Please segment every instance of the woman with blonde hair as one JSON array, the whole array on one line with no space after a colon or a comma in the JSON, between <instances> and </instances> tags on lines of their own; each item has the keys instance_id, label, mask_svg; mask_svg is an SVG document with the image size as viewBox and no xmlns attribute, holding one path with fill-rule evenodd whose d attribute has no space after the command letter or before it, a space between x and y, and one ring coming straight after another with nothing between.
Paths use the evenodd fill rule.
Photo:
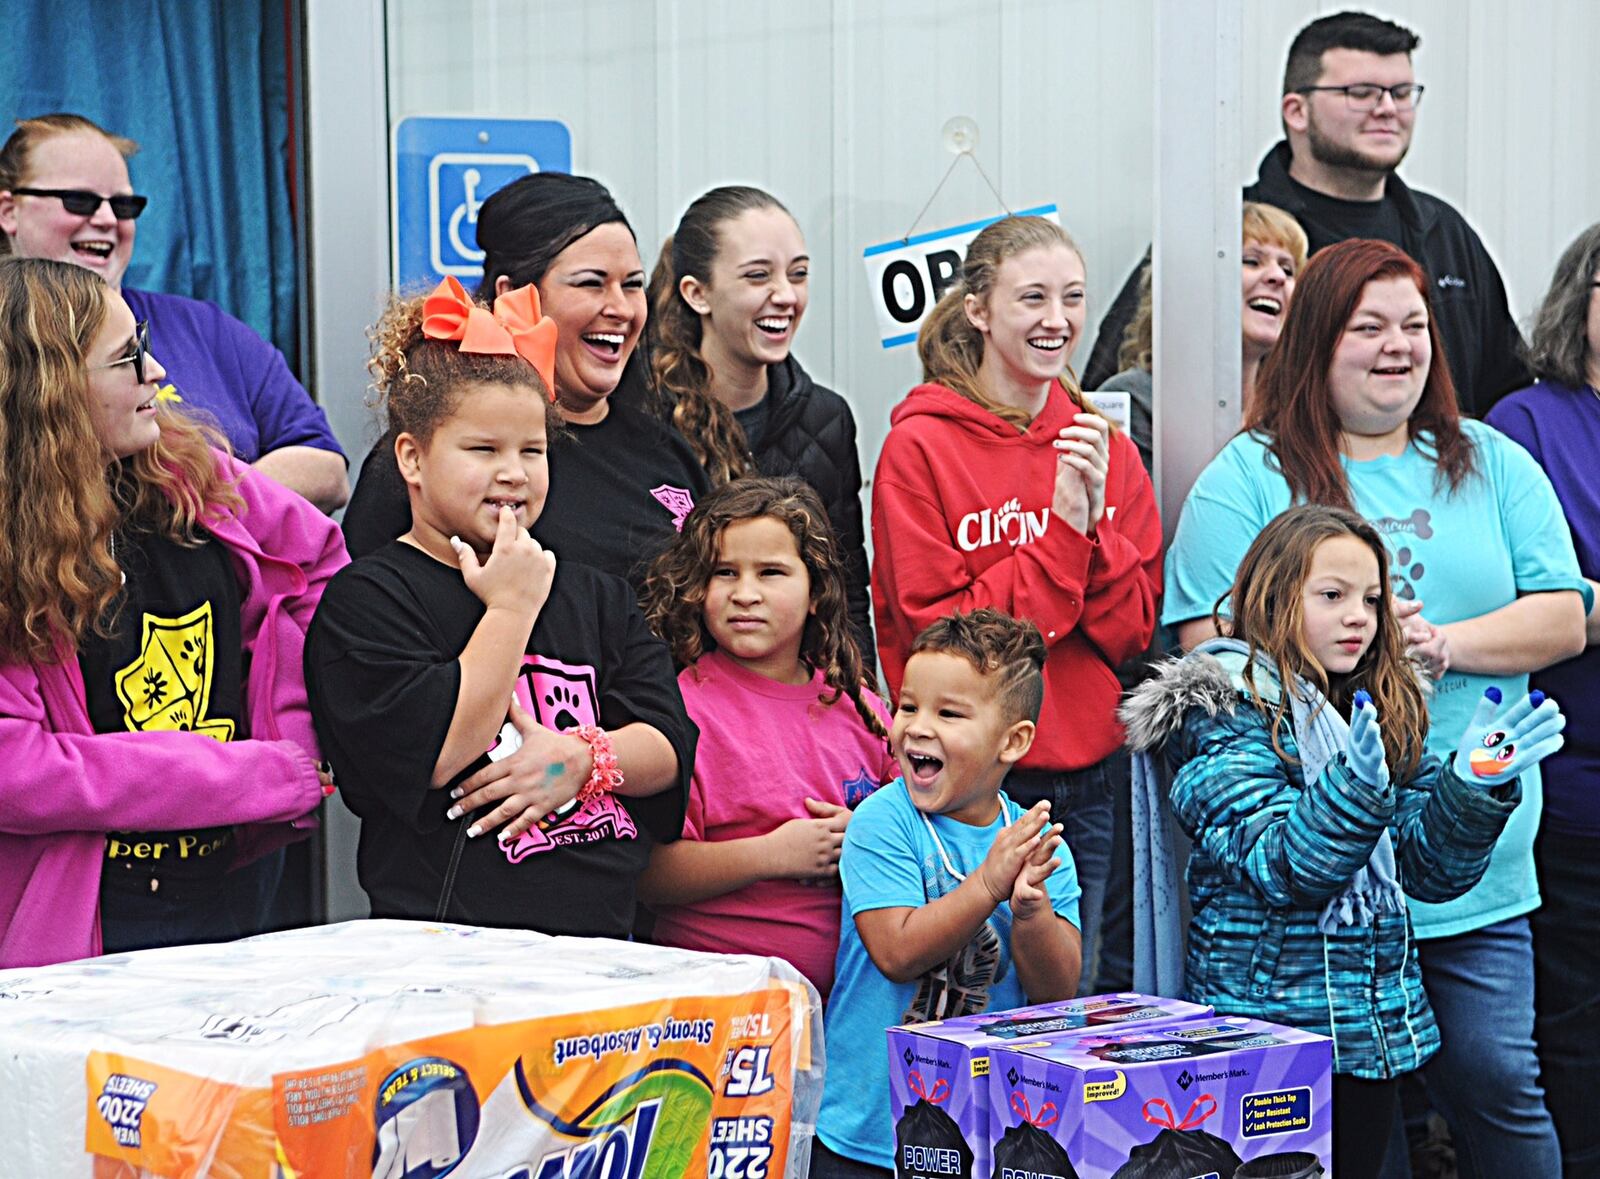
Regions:
<instances>
[{"instance_id":1,"label":"woman with blonde hair","mask_svg":"<svg viewBox=\"0 0 1600 1179\"><path fill-rule=\"evenodd\" d=\"M1085 329L1085 271L1080 251L1060 226L1040 217L1008 217L984 229L969 247L960 278L929 314L918 339L925 380L896 409L876 470L871 517L876 558L872 587L882 666L891 691L897 693L912 640L924 627L953 611L992 607L1037 625L1047 644L1044 711L1033 748L1007 779L1006 791L1024 806L1049 798L1083 883L1084 985L1090 983L1109 859L1113 792L1127 789L1128 765L1115 712L1120 692L1116 668L1150 644L1159 593L1161 529L1151 484L1131 440L1090 409L1068 362Z\"/></svg>"},{"instance_id":2,"label":"woman with blonde hair","mask_svg":"<svg viewBox=\"0 0 1600 1179\"><path fill-rule=\"evenodd\" d=\"M1241 267L1242 300L1241 319L1242 337L1241 404L1248 409L1262 362L1275 344L1294 289L1296 276L1305 264L1309 248L1306 234L1292 215L1272 205L1248 201L1243 204ZM1131 399L1130 431L1148 470L1152 469L1153 401L1153 298L1151 263L1147 261L1141 271L1138 309L1125 334L1116 359L1121 371L1103 381L1100 389L1129 392Z\"/></svg>"},{"instance_id":3,"label":"woman with blonde hair","mask_svg":"<svg viewBox=\"0 0 1600 1179\"><path fill-rule=\"evenodd\" d=\"M165 371L148 350L148 335L119 293L80 266L20 257L0 262L0 742L0 906L8 915L0 941L0 967L37 965L153 945L225 940L242 932L229 885L230 871L305 833L331 781L319 768L300 664L304 635L325 582L346 559L337 528L305 500L214 448L211 435L155 396Z\"/></svg>"}]
</instances>

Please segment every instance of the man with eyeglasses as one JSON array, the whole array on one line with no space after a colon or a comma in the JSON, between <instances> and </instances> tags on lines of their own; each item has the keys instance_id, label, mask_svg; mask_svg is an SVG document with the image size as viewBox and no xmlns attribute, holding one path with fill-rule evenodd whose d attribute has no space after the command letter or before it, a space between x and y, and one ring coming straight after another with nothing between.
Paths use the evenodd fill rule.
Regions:
<instances>
[{"instance_id":1,"label":"man with eyeglasses","mask_svg":"<svg viewBox=\"0 0 1600 1179\"><path fill-rule=\"evenodd\" d=\"M56 114L21 120L0 153L0 252L66 261L91 270L123 295L139 321L148 322L152 349L170 375L171 395L219 425L238 457L330 512L348 500L347 465L324 414L290 371L282 354L245 324L210 303L173 294L125 288L121 285L133 251L136 224L149 199L133 192L126 160L137 146L78 115Z\"/></svg>"},{"instance_id":2,"label":"man with eyeglasses","mask_svg":"<svg viewBox=\"0 0 1600 1179\"><path fill-rule=\"evenodd\" d=\"M1245 198L1278 205L1298 217L1314 250L1353 237L1378 238L1396 244L1422 264L1432 285L1431 300L1462 411L1480 417L1501 397L1531 381L1522 358L1522 339L1511 316L1501 275L1478 236L1457 210L1440 198L1411 189L1394 172L1407 154L1424 88L1415 81L1411 57L1421 38L1407 28L1364 13L1347 11L1320 19L1303 28L1290 46L1285 72L1281 110L1286 140L1270 150Z\"/></svg>"},{"instance_id":3,"label":"man with eyeglasses","mask_svg":"<svg viewBox=\"0 0 1600 1179\"><path fill-rule=\"evenodd\" d=\"M1299 32L1289 46L1280 111L1285 137L1262 160L1257 181L1243 190L1245 199L1274 205L1294 215L1306 231L1312 252L1348 238L1377 238L1398 245L1419 262L1429 276L1433 309L1462 412L1479 418L1504 395L1532 382L1521 356L1522 340L1509 309L1502 276L1479 238L1458 211L1442 199L1409 188L1395 172L1409 148L1424 87L1416 82L1411 57L1421 38L1400 25L1360 12L1343 12L1313 21ZM1115 371L1115 356L1137 300L1136 275L1103 320L1084 375L1086 388L1095 388Z\"/></svg>"}]
</instances>

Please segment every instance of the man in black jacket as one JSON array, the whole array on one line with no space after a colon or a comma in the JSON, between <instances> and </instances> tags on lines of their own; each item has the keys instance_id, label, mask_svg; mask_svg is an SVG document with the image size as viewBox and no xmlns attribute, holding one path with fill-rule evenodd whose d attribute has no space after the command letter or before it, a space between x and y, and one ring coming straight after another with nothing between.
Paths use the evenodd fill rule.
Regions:
<instances>
[{"instance_id":1,"label":"man in black jacket","mask_svg":"<svg viewBox=\"0 0 1600 1179\"><path fill-rule=\"evenodd\" d=\"M1257 181L1244 190L1244 199L1273 204L1295 215L1306 231L1313 251L1352 237L1379 238L1399 246L1421 263L1432 285L1431 301L1463 413L1481 417L1501 396L1532 381L1522 359L1520 335L1511 316L1502 278L1476 233L1453 207L1439 198L1408 188L1395 173L1409 146L1423 87L1416 82L1410 58L1420 39L1402 26L1363 13L1347 12L1321 18L1302 29L1290 46L1283 85L1282 121L1286 136L1262 160ZM1115 371L1115 354L1137 300L1137 270L1104 318L1085 375L1085 386L1094 389Z\"/></svg>"}]
</instances>

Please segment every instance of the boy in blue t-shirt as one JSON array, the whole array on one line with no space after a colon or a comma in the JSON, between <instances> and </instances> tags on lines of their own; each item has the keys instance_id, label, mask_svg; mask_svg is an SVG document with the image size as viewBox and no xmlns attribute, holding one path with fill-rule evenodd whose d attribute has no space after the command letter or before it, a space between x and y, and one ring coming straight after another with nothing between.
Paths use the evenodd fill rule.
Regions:
<instances>
[{"instance_id":1,"label":"boy in blue t-shirt","mask_svg":"<svg viewBox=\"0 0 1600 1179\"><path fill-rule=\"evenodd\" d=\"M827 1070L811 1170L813 1179L891 1174L894 1156L885 1028L1072 997L1082 968L1074 863L1045 801L1024 812L1001 791L1002 780L1032 744L1043 695L1044 642L1035 626L987 608L939 620L916 638L906 665L890 737L902 776L858 805L846 832L839 868L845 904L835 980L826 1016Z\"/></svg>"}]
</instances>

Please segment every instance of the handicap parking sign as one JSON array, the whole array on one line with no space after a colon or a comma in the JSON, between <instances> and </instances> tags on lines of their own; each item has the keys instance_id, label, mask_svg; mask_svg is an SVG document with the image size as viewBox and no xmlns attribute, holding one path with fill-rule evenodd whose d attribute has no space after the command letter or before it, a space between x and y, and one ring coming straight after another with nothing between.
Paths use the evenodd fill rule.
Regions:
<instances>
[{"instance_id":1,"label":"handicap parking sign","mask_svg":"<svg viewBox=\"0 0 1600 1179\"><path fill-rule=\"evenodd\" d=\"M391 255L393 282L402 292L430 286L449 274L457 277L470 289L482 274L483 252L477 247L476 228L479 210L489 195L521 176L542 171L571 171L571 136L565 124L555 120L481 119L446 117L407 117L394 126L391 155Z\"/></svg>"}]
</instances>

